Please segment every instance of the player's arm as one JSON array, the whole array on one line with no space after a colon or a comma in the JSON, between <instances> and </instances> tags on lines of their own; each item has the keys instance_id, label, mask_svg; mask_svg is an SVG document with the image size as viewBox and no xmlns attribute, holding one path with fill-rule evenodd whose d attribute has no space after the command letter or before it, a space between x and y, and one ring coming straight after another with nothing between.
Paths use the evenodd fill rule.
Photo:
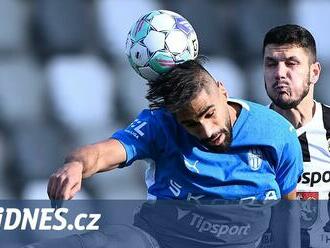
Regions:
<instances>
[{"instance_id":1,"label":"player's arm","mask_svg":"<svg viewBox=\"0 0 330 248\"><path fill-rule=\"evenodd\" d=\"M109 140L102 141L95 144L89 145L76 149L67 156L63 167L50 176L47 191L50 199L63 199L65 200L72 199L75 194L80 190L82 179L89 177L99 172L108 171L116 168L126 160L126 152L124 147L118 140L112 139L107 139Z\"/></svg>"},{"instance_id":2,"label":"player's arm","mask_svg":"<svg viewBox=\"0 0 330 248\"><path fill-rule=\"evenodd\" d=\"M277 247L296 248L300 248L300 211L299 202L292 198L296 195L295 192L292 192L283 197L284 199L280 200L272 209L272 213L270 225L272 236L273 243L272 247L276 248Z\"/></svg>"},{"instance_id":3,"label":"player's arm","mask_svg":"<svg viewBox=\"0 0 330 248\"><path fill-rule=\"evenodd\" d=\"M299 177L302 173L303 169L303 158L300 143L297 136L294 128L290 125L288 129L289 133L285 128L281 134L283 142L284 142L283 146L278 149L277 150L278 163L275 169L276 176L276 180L279 186L281 193L281 198L288 200L296 200L296 188L298 183Z\"/></svg>"},{"instance_id":4,"label":"player's arm","mask_svg":"<svg viewBox=\"0 0 330 248\"><path fill-rule=\"evenodd\" d=\"M287 194L283 196L283 199L288 200L296 200L297 199L297 195L296 192L297 192L295 188L294 190Z\"/></svg>"},{"instance_id":5,"label":"player's arm","mask_svg":"<svg viewBox=\"0 0 330 248\"><path fill-rule=\"evenodd\" d=\"M270 226L272 231L273 243L273 247L300 248L300 218L299 205L296 199L296 190L298 179L302 172L303 167L302 154L300 144L294 129L289 127L289 132L283 132L283 141L285 142L283 149L279 149L279 162L276 171L276 179L280 188L282 196L282 200L273 207Z\"/></svg>"}]
</instances>

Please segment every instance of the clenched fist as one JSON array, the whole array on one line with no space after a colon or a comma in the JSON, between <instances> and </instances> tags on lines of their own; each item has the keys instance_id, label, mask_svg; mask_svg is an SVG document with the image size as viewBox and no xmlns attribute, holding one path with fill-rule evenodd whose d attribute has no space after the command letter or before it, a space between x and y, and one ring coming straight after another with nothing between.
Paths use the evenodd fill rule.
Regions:
<instances>
[{"instance_id":1,"label":"clenched fist","mask_svg":"<svg viewBox=\"0 0 330 248\"><path fill-rule=\"evenodd\" d=\"M48 184L47 192L50 199L61 200L68 200L72 199L77 192L81 189L82 178L83 174L83 166L80 162L74 161L67 163L55 173L50 176Z\"/></svg>"}]
</instances>

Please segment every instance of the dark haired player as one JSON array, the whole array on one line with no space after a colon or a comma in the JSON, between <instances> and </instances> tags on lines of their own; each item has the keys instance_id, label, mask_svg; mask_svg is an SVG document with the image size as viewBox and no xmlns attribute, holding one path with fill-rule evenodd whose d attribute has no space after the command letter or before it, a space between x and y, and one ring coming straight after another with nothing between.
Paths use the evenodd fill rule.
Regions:
<instances>
[{"instance_id":1,"label":"dark haired player","mask_svg":"<svg viewBox=\"0 0 330 248\"><path fill-rule=\"evenodd\" d=\"M80 188L82 179L92 176L96 173L130 165L137 159L148 159L150 164L146 177L149 199L166 200L186 200L193 202L232 200L244 202L284 199L296 199L296 185L302 170L302 158L300 146L295 130L283 117L263 106L242 100L229 99L225 87L211 76L198 61L188 61L175 67L160 80L149 83L149 91L147 97L151 104L151 109L144 110L130 126L113 134L111 139L77 149L68 156L63 167L50 177L48 189L50 199L71 199ZM257 215L251 219L249 224L243 223L248 216L243 211L231 212L235 207L227 209L229 213L225 211L217 211L210 213L193 213L189 210L182 219L178 218L176 212L159 211L155 213L148 206L143 208L136 218L135 225L141 233L148 234L163 247L254 247L267 227L269 220L265 215ZM131 247L130 239L122 238L122 247ZM76 244L88 243L88 236L82 236ZM155 247L153 242L142 247ZM290 247L286 245L278 247Z\"/></svg>"},{"instance_id":2,"label":"dark haired player","mask_svg":"<svg viewBox=\"0 0 330 248\"><path fill-rule=\"evenodd\" d=\"M315 41L311 33L306 29L297 25L281 25L273 28L266 33L263 44L264 66L264 75L266 90L268 95L272 101L271 108L286 118L294 126L297 131L303 155L304 171L299 181L297 189L298 193L298 198L304 200L329 200L330 184L330 108L314 99L314 88L319 78L321 70L321 66L317 59ZM313 247L329 247L330 233L322 235L323 231L330 231L330 223L325 224L329 218L328 211L326 204L320 204L316 201L302 201L301 221L304 234L311 234L307 243ZM303 235L304 240L310 235Z\"/></svg>"}]
</instances>

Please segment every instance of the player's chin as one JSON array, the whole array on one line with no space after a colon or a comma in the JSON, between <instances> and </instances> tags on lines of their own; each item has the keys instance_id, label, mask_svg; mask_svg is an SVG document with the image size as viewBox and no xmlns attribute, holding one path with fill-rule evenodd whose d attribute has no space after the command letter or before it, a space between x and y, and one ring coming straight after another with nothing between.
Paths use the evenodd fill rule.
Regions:
<instances>
[{"instance_id":1,"label":"player's chin","mask_svg":"<svg viewBox=\"0 0 330 248\"><path fill-rule=\"evenodd\" d=\"M213 143L208 144L209 149L216 152L225 152L229 151L231 143L231 140L226 140L224 141L220 144L211 144Z\"/></svg>"},{"instance_id":2,"label":"player's chin","mask_svg":"<svg viewBox=\"0 0 330 248\"><path fill-rule=\"evenodd\" d=\"M231 132L225 131L220 133L219 134L216 139L212 140L208 140L206 141L204 140L206 146L211 150L217 152L225 152L229 150L232 142L232 137Z\"/></svg>"},{"instance_id":3,"label":"player's chin","mask_svg":"<svg viewBox=\"0 0 330 248\"><path fill-rule=\"evenodd\" d=\"M228 151L229 151L229 146L207 146L210 148L208 149L214 152L224 153Z\"/></svg>"},{"instance_id":4,"label":"player's chin","mask_svg":"<svg viewBox=\"0 0 330 248\"><path fill-rule=\"evenodd\" d=\"M274 100L275 105L283 109L289 109L294 108L301 102L299 101L295 101L291 99L283 98L277 98L275 102Z\"/></svg>"}]
</instances>

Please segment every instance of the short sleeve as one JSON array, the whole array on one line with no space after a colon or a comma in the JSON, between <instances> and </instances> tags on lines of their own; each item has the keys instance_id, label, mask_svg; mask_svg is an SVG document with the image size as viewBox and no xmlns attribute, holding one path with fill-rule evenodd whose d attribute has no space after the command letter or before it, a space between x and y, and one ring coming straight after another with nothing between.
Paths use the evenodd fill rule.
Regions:
<instances>
[{"instance_id":1,"label":"short sleeve","mask_svg":"<svg viewBox=\"0 0 330 248\"><path fill-rule=\"evenodd\" d=\"M287 135L283 136L284 137L282 149L278 151L279 157L278 165L276 169L276 180L280 188L281 196L286 195L295 189L297 185L299 178L303 171L303 162L302 153L299 141L294 127L290 124L289 131L288 129Z\"/></svg>"},{"instance_id":2,"label":"short sleeve","mask_svg":"<svg viewBox=\"0 0 330 248\"><path fill-rule=\"evenodd\" d=\"M136 160L145 159L149 158L154 159L157 155L157 150L156 138L159 139L161 135L159 124L154 116L153 111L149 110L143 110L138 116L127 128L118 131L113 134L111 138L115 139L122 143L126 151L127 158L125 162L120 167L127 166L131 164Z\"/></svg>"}]
</instances>

